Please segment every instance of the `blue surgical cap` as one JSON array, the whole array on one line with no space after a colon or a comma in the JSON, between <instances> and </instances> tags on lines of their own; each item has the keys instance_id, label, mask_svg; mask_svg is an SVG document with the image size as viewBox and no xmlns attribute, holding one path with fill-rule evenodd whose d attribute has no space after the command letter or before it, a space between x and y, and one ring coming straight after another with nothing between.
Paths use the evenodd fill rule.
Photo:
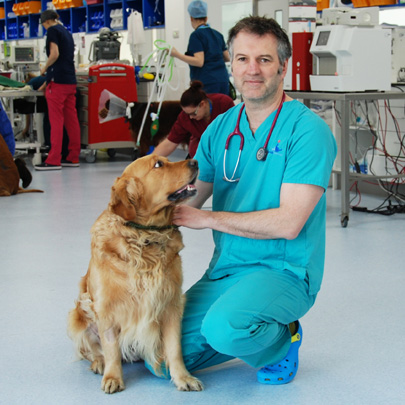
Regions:
<instances>
[{"instance_id":1,"label":"blue surgical cap","mask_svg":"<svg viewBox=\"0 0 405 405\"><path fill-rule=\"evenodd\" d=\"M203 1L195 0L190 3L188 7L188 11L191 17L194 18L203 18L207 17L207 3Z\"/></svg>"}]
</instances>

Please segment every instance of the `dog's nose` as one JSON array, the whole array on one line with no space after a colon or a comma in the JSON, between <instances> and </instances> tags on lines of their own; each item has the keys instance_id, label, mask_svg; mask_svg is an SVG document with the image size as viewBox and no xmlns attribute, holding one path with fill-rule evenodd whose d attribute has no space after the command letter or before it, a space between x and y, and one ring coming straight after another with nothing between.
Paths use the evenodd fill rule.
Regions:
<instances>
[{"instance_id":1,"label":"dog's nose","mask_svg":"<svg viewBox=\"0 0 405 405\"><path fill-rule=\"evenodd\" d=\"M194 159L190 159L189 161L188 159L188 166L192 168L198 168L198 161Z\"/></svg>"}]
</instances>

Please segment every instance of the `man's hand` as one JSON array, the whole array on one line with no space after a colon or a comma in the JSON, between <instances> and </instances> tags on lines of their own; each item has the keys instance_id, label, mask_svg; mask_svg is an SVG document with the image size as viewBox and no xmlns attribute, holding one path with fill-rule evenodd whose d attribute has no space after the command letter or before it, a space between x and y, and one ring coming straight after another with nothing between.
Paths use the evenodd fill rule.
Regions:
<instances>
[{"instance_id":1,"label":"man's hand","mask_svg":"<svg viewBox=\"0 0 405 405\"><path fill-rule=\"evenodd\" d=\"M192 229L203 229L208 227L208 221L212 212L210 211L205 211L185 205L181 205L174 208L173 224L180 226L185 226Z\"/></svg>"},{"instance_id":2,"label":"man's hand","mask_svg":"<svg viewBox=\"0 0 405 405\"><path fill-rule=\"evenodd\" d=\"M205 211L184 205L176 207L173 220L174 224L194 229L202 229L207 228L238 236L255 239L295 239L308 219L314 208L324 193L324 189L316 185L284 183L281 188L280 201L280 207L256 211L239 213L235 212L214 211ZM202 195L208 196L213 184L197 181L197 190L201 187Z\"/></svg>"}]
</instances>

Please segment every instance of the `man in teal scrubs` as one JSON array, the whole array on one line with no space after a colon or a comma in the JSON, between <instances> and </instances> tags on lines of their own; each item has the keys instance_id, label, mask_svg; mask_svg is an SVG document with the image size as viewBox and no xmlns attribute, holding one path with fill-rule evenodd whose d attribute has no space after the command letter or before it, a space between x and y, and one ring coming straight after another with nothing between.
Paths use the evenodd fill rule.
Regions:
<instances>
[{"instance_id":1,"label":"man in teal scrubs","mask_svg":"<svg viewBox=\"0 0 405 405\"><path fill-rule=\"evenodd\" d=\"M235 358L241 359L251 366L259 368L258 381L268 384L282 384L290 382L295 376L298 368L298 352L302 339L302 329L298 321L314 304L322 280L325 251L326 190L336 153L336 143L327 125L304 105L283 94L283 83L291 50L288 37L275 20L262 17L247 17L238 22L230 31L228 41L235 84L244 101L216 119L203 134L195 158L199 161L200 173L197 183L198 195L191 203L177 208L174 219L175 224L195 229L209 228L213 230L215 248L207 273L188 291L183 323L183 354L187 368L191 371L211 366ZM237 126L240 111L239 129L245 140L239 157L241 137L237 135L228 138ZM202 205L212 194L213 198L213 211L201 210ZM229 144L225 156L227 137Z\"/></svg>"}]
</instances>

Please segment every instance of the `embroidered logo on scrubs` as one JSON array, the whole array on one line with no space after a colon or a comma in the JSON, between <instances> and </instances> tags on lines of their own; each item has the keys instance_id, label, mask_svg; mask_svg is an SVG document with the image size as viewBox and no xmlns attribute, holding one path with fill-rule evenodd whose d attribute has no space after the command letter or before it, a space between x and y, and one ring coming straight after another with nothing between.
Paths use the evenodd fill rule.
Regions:
<instances>
[{"instance_id":1,"label":"embroidered logo on scrubs","mask_svg":"<svg viewBox=\"0 0 405 405\"><path fill-rule=\"evenodd\" d=\"M269 153L272 154L281 155L281 153L283 149L279 146L280 140L278 140L278 142L275 147L270 150Z\"/></svg>"}]
</instances>

